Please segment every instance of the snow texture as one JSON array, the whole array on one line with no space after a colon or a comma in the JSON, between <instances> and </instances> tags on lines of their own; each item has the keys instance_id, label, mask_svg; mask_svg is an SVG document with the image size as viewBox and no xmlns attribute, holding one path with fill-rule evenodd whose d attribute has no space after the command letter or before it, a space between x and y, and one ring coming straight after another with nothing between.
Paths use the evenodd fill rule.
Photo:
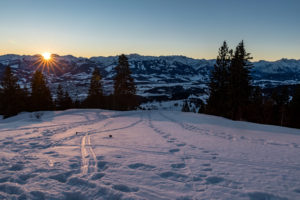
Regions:
<instances>
[{"instance_id":1,"label":"snow texture","mask_svg":"<svg viewBox=\"0 0 300 200\"><path fill-rule=\"evenodd\" d=\"M140 111L120 112L100 110L83 110L79 109L55 112L22 113L17 116L0 121L0 199L182 199L228 199L267 200L300 199L300 130L274 126L232 121L219 117L197 114L172 111Z\"/></svg>"}]
</instances>

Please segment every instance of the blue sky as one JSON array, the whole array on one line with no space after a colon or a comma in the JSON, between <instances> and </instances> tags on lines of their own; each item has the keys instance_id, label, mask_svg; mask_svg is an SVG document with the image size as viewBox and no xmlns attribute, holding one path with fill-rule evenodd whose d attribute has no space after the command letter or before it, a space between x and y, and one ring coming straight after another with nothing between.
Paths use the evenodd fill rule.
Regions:
<instances>
[{"instance_id":1,"label":"blue sky","mask_svg":"<svg viewBox=\"0 0 300 200\"><path fill-rule=\"evenodd\" d=\"M117 55L123 53L138 53L144 55L183 55L195 58L215 58L219 47L225 39L233 49L243 38L248 50L256 60L264 59L269 60L276 60L282 58L291 58L300 59L300 0L294 0L171 0L53 0L49 1L43 0L0 0L0 54L14 53L21 54L34 54L41 53L46 51L62 55L71 54L84 57Z\"/></svg>"}]
</instances>

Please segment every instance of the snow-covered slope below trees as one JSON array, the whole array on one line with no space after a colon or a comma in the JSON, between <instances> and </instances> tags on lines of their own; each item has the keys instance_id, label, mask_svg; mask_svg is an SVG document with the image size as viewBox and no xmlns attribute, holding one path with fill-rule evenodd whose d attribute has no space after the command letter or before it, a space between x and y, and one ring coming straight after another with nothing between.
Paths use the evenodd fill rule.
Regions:
<instances>
[{"instance_id":1,"label":"snow-covered slope below trees","mask_svg":"<svg viewBox=\"0 0 300 200\"><path fill-rule=\"evenodd\" d=\"M56 112L23 113L17 116L0 121L0 199L158 199L243 199L247 200L274 199L278 200L289 199L300 199L300 130L295 129L233 121L218 117L189 113L158 111L142 111L120 112L100 110L68 110Z\"/></svg>"},{"instance_id":2,"label":"snow-covered slope below trees","mask_svg":"<svg viewBox=\"0 0 300 200\"><path fill-rule=\"evenodd\" d=\"M128 55L130 67L138 89L138 94L145 97L149 100L155 99L164 101L167 100L174 100L185 99L191 94L198 96L207 96L207 83L209 79L210 71L213 67L215 60L194 59L183 56L161 56L157 57L151 56L143 56L136 54ZM44 71L53 94L59 83L62 83L63 87L69 91L70 95L74 98L83 99L86 95L87 90L92 71L97 66L100 70L102 75L106 93L112 93L112 79L115 74L114 69L118 62L118 57L114 56L106 57L78 58L71 55L63 56L53 55L53 59L56 63L53 69L45 69ZM300 82L300 60L291 60L284 59L274 62L262 61L254 62L251 71L254 85L259 85L266 88L282 85L296 84ZM37 55L33 56L10 55L6 55L0 56L0 79L6 65L10 65L18 77L21 85L26 85L29 89L29 85L33 71L37 69L40 63L37 61L41 58Z\"/></svg>"}]
</instances>

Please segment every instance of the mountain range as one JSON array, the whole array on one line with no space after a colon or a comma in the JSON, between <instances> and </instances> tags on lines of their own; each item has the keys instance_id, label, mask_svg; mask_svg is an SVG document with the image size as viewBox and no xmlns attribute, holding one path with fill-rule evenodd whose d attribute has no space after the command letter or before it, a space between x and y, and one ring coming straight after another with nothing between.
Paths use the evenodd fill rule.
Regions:
<instances>
[{"instance_id":1,"label":"mountain range","mask_svg":"<svg viewBox=\"0 0 300 200\"><path fill-rule=\"evenodd\" d=\"M161 101L173 99L174 100L187 98L191 95L205 99L207 96L207 86L210 72L215 64L215 60L195 59L182 56L144 56L136 54L127 55L132 73L136 83L138 95L142 96L145 101L157 100ZM43 71L53 95L59 83L68 91L73 98L81 100L86 97L91 75L95 67L99 68L103 78L104 91L107 95L112 92L113 80L115 74L114 68L118 63L118 56L82 58L84 57L75 57L71 55L61 56L54 54L52 56L52 62L49 62L49 68L45 67L43 68L41 55L28 56L24 55L7 54L0 56L0 79L3 74L5 67L9 65L18 78L21 86L30 88L30 83L33 72L37 69L43 70ZM294 85L300 83L300 60L290 59L282 59L277 61L258 61L252 63L251 72L253 85L258 85L264 88L271 88L280 85Z\"/></svg>"}]
</instances>

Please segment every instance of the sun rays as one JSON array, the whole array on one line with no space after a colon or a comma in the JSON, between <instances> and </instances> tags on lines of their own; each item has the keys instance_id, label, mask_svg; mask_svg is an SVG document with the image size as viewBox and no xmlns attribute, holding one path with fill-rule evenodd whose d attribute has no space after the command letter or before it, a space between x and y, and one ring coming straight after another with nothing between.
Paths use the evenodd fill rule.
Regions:
<instances>
[{"instance_id":1,"label":"sun rays","mask_svg":"<svg viewBox=\"0 0 300 200\"><path fill-rule=\"evenodd\" d=\"M61 70L58 65L58 64L54 55L48 52L43 52L45 53L40 54L37 61L34 62L34 66L37 65L36 70L39 70L43 72L46 70L48 73L53 72L55 74L56 69L60 71L62 71Z\"/></svg>"}]
</instances>

